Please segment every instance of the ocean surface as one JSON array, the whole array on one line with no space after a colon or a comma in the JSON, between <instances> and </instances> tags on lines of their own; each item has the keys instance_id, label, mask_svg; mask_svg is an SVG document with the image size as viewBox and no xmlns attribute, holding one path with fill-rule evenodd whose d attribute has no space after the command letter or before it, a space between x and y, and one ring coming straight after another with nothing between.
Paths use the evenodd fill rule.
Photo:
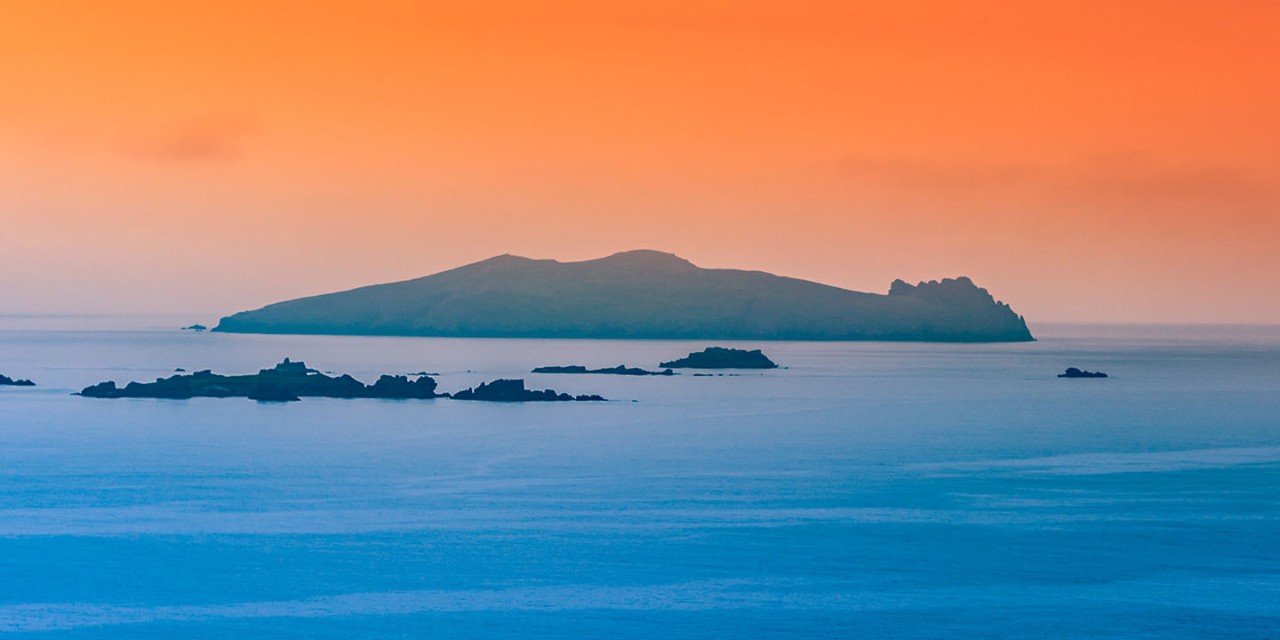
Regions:
<instances>
[{"instance_id":1,"label":"ocean surface","mask_svg":"<svg viewBox=\"0 0 1280 640\"><path fill-rule=\"evenodd\" d=\"M346 638L1280 638L1280 327L1033 326L1038 343L995 345L859 343L724 343L762 349L785 368L720 377L634 377L526 374L538 365L647 366L711 345L703 342L504 340L225 335L175 331L178 319L0 317L0 373L36 380L36 389L0 387L0 638ZM238 399L96 400L69 395L99 380L151 380L182 368L246 374L287 358L371 382L380 372L435 372L444 392L500 377L524 377L532 387L606 395L611 403L486 404L452 401L306 400L281 406ZM1054 376L1068 366L1107 371L1110 380L1062 380Z\"/></svg>"}]
</instances>

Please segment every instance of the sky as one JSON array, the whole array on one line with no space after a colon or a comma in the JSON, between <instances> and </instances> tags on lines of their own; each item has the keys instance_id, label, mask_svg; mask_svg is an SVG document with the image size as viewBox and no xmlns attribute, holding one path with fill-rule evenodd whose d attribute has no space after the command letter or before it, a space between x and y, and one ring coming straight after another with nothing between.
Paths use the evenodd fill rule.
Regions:
<instances>
[{"instance_id":1,"label":"sky","mask_svg":"<svg viewBox=\"0 0 1280 640\"><path fill-rule=\"evenodd\" d=\"M1280 323L1280 2L1258 1L758 2L502 2L3 0L0 22L0 313L187 313L217 316L289 298L421 276L503 253L576 261L641 247L673 252L702 266L755 269L880 293L897 277L913 282L967 274L1033 322Z\"/></svg>"}]
</instances>

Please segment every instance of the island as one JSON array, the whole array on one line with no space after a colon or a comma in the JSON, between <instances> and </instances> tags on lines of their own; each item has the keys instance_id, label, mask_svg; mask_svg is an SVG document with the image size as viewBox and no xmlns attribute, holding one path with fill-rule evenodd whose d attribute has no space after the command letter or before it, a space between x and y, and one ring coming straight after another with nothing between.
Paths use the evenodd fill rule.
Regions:
<instances>
[{"instance_id":1,"label":"island","mask_svg":"<svg viewBox=\"0 0 1280 640\"><path fill-rule=\"evenodd\" d=\"M1108 374L1101 372L1096 372L1084 370L1074 367L1068 367L1063 374L1058 374L1057 378L1109 378Z\"/></svg>"},{"instance_id":2,"label":"island","mask_svg":"<svg viewBox=\"0 0 1280 640\"><path fill-rule=\"evenodd\" d=\"M242 397L265 401L289 401L307 397L409 399L428 399L442 396L436 393L437 383L431 377L423 376L412 379L406 376L382 375L373 385L365 385L349 375L331 377L307 367L304 362L295 362L287 358L272 369L263 369L252 375L220 375L204 370L186 375L176 375L149 383L131 382L122 388L113 381L103 382L83 389L78 395L93 398L149 398L182 399L198 397Z\"/></svg>"},{"instance_id":3,"label":"island","mask_svg":"<svg viewBox=\"0 0 1280 640\"><path fill-rule=\"evenodd\" d=\"M660 367L669 368L718 369L767 369L778 368L777 364L763 354L761 350L747 350L719 347L708 347L702 351L691 353L686 357L671 361L661 363Z\"/></svg>"},{"instance_id":4,"label":"island","mask_svg":"<svg viewBox=\"0 0 1280 640\"><path fill-rule=\"evenodd\" d=\"M471 400L497 402L565 401L607 401L599 395L583 395L573 396L566 393L558 393L553 390L527 390L523 379L498 379L491 382L481 384L473 389L469 388L453 394L452 398L456 400Z\"/></svg>"},{"instance_id":5,"label":"island","mask_svg":"<svg viewBox=\"0 0 1280 640\"><path fill-rule=\"evenodd\" d=\"M675 375L675 372L668 368L661 371L651 371L640 368L628 367L621 364L615 367L609 368L589 369L583 365L550 366L538 367L532 370L532 373L554 374L603 374L637 376L668 376Z\"/></svg>"},{"instance_id":6,"label":"island","mask_svg":"<svg viewBox=\"0 0 1280 640\"><path fill-rule=\"evenodd\" d=\"M28 379L13 379L0 373L0 386L10 386L29 387L36 386L34 382Z\"/></svg>"},{"instance_id":7,"label":"island","mask_svg":"<svg viewBox=\"0 0 1280 640\"><path fill-rule=\"evenodd\" d=\"M181 330L188 331L199 332L203 332L208 330L207 326L200 324L194 324L188 326L182 327Z\"/></svg>"},{"instance_id":8,"label":"island","mask_svg":"<svg viewBox=\"0 0 1280 640\"><path fill-rule=\"evenodd\" d=\"M222 318L213 331L233 333L538 338L753 340L878 340L952 342L1014 342L1034 340L1023 318L965 276L912 285L897 279L884 294L858 292L824 284L757 271L703 268L669 253L641 249L576 263L504 255L421 278L284 301Z\"/></svg>"}]
</instances>

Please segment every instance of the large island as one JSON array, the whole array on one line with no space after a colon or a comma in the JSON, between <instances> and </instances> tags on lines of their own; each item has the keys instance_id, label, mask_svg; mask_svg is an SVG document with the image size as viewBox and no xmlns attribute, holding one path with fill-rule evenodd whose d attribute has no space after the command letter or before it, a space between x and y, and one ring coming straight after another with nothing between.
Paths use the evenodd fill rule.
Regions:
<instances>
[{"instance_id":1,"label":"large island","mask_svg":"<svg viewBox=\"0 0 1280 640\"><path fill-rule=\"evenodd\" d=\"M1034 340L1021 316L965 277L911 285L898 279L885 294L862 293L823 284L756 271L701 268L674 255L653 251L633 251L582 262L561 262L504 255L423 278L286 301L223 318L213 331L246 333L479 337L773 340L879 340L959 342L1005 342Z\"/></svg>"}]
</instances>

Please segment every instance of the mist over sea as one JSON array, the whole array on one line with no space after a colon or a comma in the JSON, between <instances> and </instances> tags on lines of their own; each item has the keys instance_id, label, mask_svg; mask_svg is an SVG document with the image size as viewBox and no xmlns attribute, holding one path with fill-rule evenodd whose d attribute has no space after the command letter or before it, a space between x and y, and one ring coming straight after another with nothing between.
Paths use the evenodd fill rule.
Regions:
<instances>
[{"instance_id":1,"label":"mist over sea","mask_svg":"<svg viewBox=\"0 0 1280 640\"><path fill-rule=\"evenodd\" d=\"M0 638L829 638L874 637L1276 638L1280 628L1280 327L1032 326L1039 342L994 345L438 339L206 334L177 331L185 319L0 316L0 373L37 381L34 389L0 387ZM281 406L239 399L97 400L69 395L100 380L147 381L184 369L249 374L287 357L371 383L381 373L431 372L448 393L497 377L524 377L531 387L610 397L611 403L492 404L475 402L306 399ZM714 344L762 349L784 368L717 378L527 374L535 365L648 366ZM1069 365L1110 373L1106 380L1064 380L1054 377Z\"/></svg>"}]
</instances>

